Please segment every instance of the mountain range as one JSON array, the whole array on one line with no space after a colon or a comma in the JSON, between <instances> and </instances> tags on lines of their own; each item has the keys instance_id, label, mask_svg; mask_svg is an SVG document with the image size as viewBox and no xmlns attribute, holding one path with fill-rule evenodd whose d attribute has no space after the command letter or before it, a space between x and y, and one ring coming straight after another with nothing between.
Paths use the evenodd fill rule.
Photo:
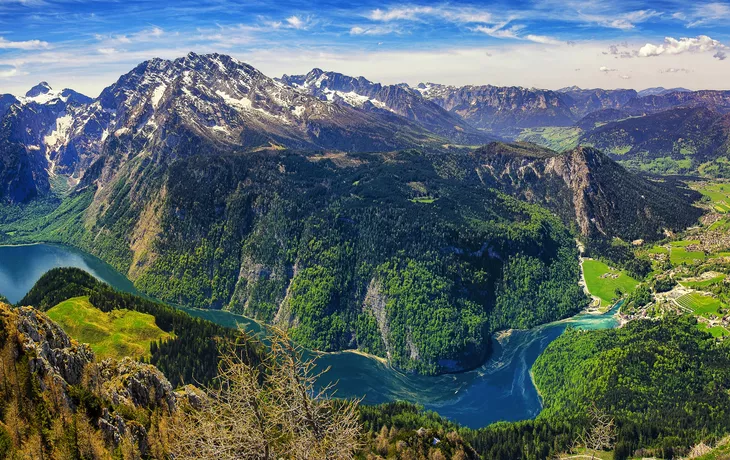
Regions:
<instances>
[{"instance_id":1,"label":"mountain range","mask_svg":"<svg viewBox=\"0 0 730 460\"><path fill-rule=\"evenodd\" d=\"M400 369L425 373L460 371L480 365L490 353L492 332L509 328L526 328L568 316L583 308L588 300L577 284L580 274L575 239L660 239L666 230L679 230L695 223L701 212L691 204L696 196L679 185L631 173L596 148L580 147L558 152L530 144L493 141L518 127L569 126L590 110L623 110L641 100L634 92L568 89L563 92L520 88L385 85L316 69L306 75L271 78L230 56L189 54L174 61L155 59L140 64L92 100L66 89L57 93L44 83L9 105L0 125L0 198L6 211L0 227L1 242L50 241L71 244L97 255L128 276L144 292L164 301L207 308L223 308L290 329L293 338L306 347L328 351L354 348L384 357ZM722 107L723 93L667 93L654 107L709 97Z\"/></svg>"}]
</instances>

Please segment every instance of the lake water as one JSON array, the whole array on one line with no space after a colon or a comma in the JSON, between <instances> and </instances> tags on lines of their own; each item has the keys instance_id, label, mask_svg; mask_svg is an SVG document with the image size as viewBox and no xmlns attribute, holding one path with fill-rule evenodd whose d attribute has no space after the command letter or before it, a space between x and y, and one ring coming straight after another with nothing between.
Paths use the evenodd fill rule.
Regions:
<instances>
[{"instance_id":1,"label":"lake water","mask_svg":"<svg viewBox=\"0 0 730 460\"><path fill-rule=\"evenodd\" d=\"M529 372L532 365L541 352L570 325L586 329L612 328L618 326L614 311L601 315L581 314L569 319L548 324L529 330L513 331L494 340L494 352L489 361L479 368L468 372L431 377L405 374L392 369L378 360L354 353L323 354L318 360L318 365L331 370L322 378L336 382L336 395L340 397L363 397L365 403L371 404L397 400L406 400L417 403L463 425L476 428L501 420L512 421L533 418L540 412L541 404ZM83 269L120 290L137 293L131 282L103 261L76 249L55 245L38 244L23 246L0 246L0 292L13 303L19 301L42 275L51 268L72 266ZM190 313L226 326L234 327L239 324L250 330L259 331L258 324L244 317L221 311L212 311L182 308Z\"/></svg>"}]
</instances>

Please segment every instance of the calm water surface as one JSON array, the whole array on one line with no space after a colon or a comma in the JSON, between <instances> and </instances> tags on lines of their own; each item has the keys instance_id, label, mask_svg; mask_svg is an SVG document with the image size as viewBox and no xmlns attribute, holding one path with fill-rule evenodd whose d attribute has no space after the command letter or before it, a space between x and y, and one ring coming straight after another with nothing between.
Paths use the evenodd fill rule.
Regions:
<instances>
[{"instance_id":1,"label":"calm water surface","mask_svg":"<svg viewBox=\"0 0 730 460\"><path fill-rule=\"evenodd\" d=\"M541 404L529 372L532 365L541 352L570 325L586 329L612 328L617 326L615 310L603 315L579 315L567 320L546 324L530 330L512 332L494 340L494 352L491 359L479 368L468 372L432 377L403 374L374 359L353 353L323 354L318 361L319 366L331 368L322 379L336 382L337 397L364 397L365 403L377 403L395 400L406 400L418 403L464 425L477 428L499 420L513 421L533 418L540 412ZM138 293L127 278L99 259L76 249L64 246L40 244L23 246L0 246L0 292L12 302L18 302L45 272L56 267L79 267L122 291ZM225 326L241 325L251 331L260 331L258 324L242 316L220 311L212 311L183 308L187 312Z\"/></svg>"}]
</instances>

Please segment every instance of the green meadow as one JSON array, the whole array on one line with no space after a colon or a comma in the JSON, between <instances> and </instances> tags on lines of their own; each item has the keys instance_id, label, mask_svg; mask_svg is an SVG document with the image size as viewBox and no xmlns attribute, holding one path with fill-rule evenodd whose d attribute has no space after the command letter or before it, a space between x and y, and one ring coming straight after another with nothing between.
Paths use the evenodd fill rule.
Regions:
<instances>
[{"instance_id":1,"label":"green meadow","mask_svg":"<svg viewBox=\"0 0 730 460\"><path fill-rule=\"evenodd\" d=\"M47 311L48 316L56 322L73 338L82 343L88 343L99 358L115 358L119 359L126 356L141 357L149 357L151 343L157 340L170 338L171 335L163 331L156 325L154 316L129 310L114 310L108 313L102 311L94 307L89 301L88 297L75 297L60 303Z\"/></svg>"},{"instance_id":2,"label":"green meadow","mask_svg":"<svg viewBox=\"0 0 730 460\"><path fill-rule=\"evenodd\" d=\"M638 281L622 271L613 269L604 263L596 260L586 259L583 263L584 274L588 291L593 295L601 299L601 308L606 308L613 304L617 297L616 290L620 290L622 294L627 294L633 291L639 283Z\"/></svg>"}]
</instances>

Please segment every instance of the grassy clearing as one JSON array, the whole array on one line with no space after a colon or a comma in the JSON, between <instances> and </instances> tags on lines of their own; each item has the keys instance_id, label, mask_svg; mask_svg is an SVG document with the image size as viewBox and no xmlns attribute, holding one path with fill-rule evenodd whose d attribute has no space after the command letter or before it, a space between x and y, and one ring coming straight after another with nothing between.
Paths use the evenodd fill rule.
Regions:
<instances>
[{"instance_id":1,"label":"grassy clearing","mask_svg":"<svg viewBox=\"0 0 730 460\"><path fill-rule=\"evenodd\" d=\"M438 199L433 197L428 196L426 197L417 197L410 200L411 202L418 203L424 203L429 204L433 203Z\"/></svg>"},{"instance_id":2,"label":"grassy clearing","mask_svg":"<svg viewBox=\"0 0 730 460\"><path fill-rule=\"evenodd\" d=\"M711 327L704 323L698 323L698 328L709 333L714 337L718 338L730 336L730 332L725 328L721 326L717 326Z\"/></svg>"},{"instance_id":3,"label":"grassy clearing","mask_svg":"<svg viewBox=\"0 0 730 460\"><path fill-rule=\"evenodd\" d=\"M47 311L48 316L56 322L72 337L81 343L88 343L99 358L121 358L127 356L135 357L149 356L151 343L157 340L171 338L170 334L164 332L155 324L155 319L152 315L126 310L116 310L106 313L94 307L89 301L88 297L77 297L64 301Z\"/></svg>"},{"instance_id":4,"label":"grassy clearing","mask_svg":"<svg viewBox=\"0 0 730 460\"><path fill-rule=\"evenodd\" d=\"M619 270L612 269L607 265L599 261L590 259L585 259L583 263L584 274L588 291L593 295L601 299L601 307L606 308L613 304L615 299L618 297L616 293L617 288L623 295L634 291L639 282L624 272Z\"/></svg>"},{"instance_id":5,"label":"grassy clearing","mask_svg":"<svg viewBox=\"0 0 730 460\"><path fill-rule=\"evenodd\" d=\"M674 241L670 242L671 249L672 248L682 248L686 247L690 245L696 245L701 243L700 240L680 240L678 241Z\"/></svg>"},{"instance_id":6,"label":"grassy clearing","mask_svg":"<svg viewBox=\"0 0 730 460\"><path fill-rule=\"evenodd\" d=\"M677 299L677 303L681 306L692 311L695 314L708 318L722 316L718 311L723 305L718 299L695 292L691 292L682 296Z\"/></svg>"},{"instance_id":7,"label":"grassy clearing","mask_svg":"<svg viewBox=\"0 0 730 460\"><path fill-rule=\"evenodd\" d=\"M724 274L718 274L718 275L704 280L698 281L687 281L683 280L679 282L684 286L695 289L703 289L709 286L725 279L726 275Z\"/></svg>"},{"instance_id":8,"label":"grassy clearing","mask_svg":"<svg viewBox=\"0 0 730 460\"><path fill-rule=\"evenodd\" d=\"M663 246L653 246L647 250L648 253L653 254L668 254L670 250Z\"/></svg>"},{"instance_id":9,"label":"grassy clearing","mask_svg":"<svg viewBox=\"0 0 730 460\"><path fill-rule=\"evenodd\" d=\"M706 257L703 251L689 251L683 247L672 247L670 254L670 260L673 265L691 264L697 261L703 261Z\"/></svg>"},{"instance_id":10,"label":"grassy clearing","mask_svg":"<svg viewBox=\"0 0 730 460\"><path fill-rule=\"evenodd\" d=\"M571 149L577 146L582 132L581 128L573 127L541 127L539 128L527 128L522 131L518 137L518 140L530 142L546 147L559 152Z\"/></svg>"}]
</instances>

